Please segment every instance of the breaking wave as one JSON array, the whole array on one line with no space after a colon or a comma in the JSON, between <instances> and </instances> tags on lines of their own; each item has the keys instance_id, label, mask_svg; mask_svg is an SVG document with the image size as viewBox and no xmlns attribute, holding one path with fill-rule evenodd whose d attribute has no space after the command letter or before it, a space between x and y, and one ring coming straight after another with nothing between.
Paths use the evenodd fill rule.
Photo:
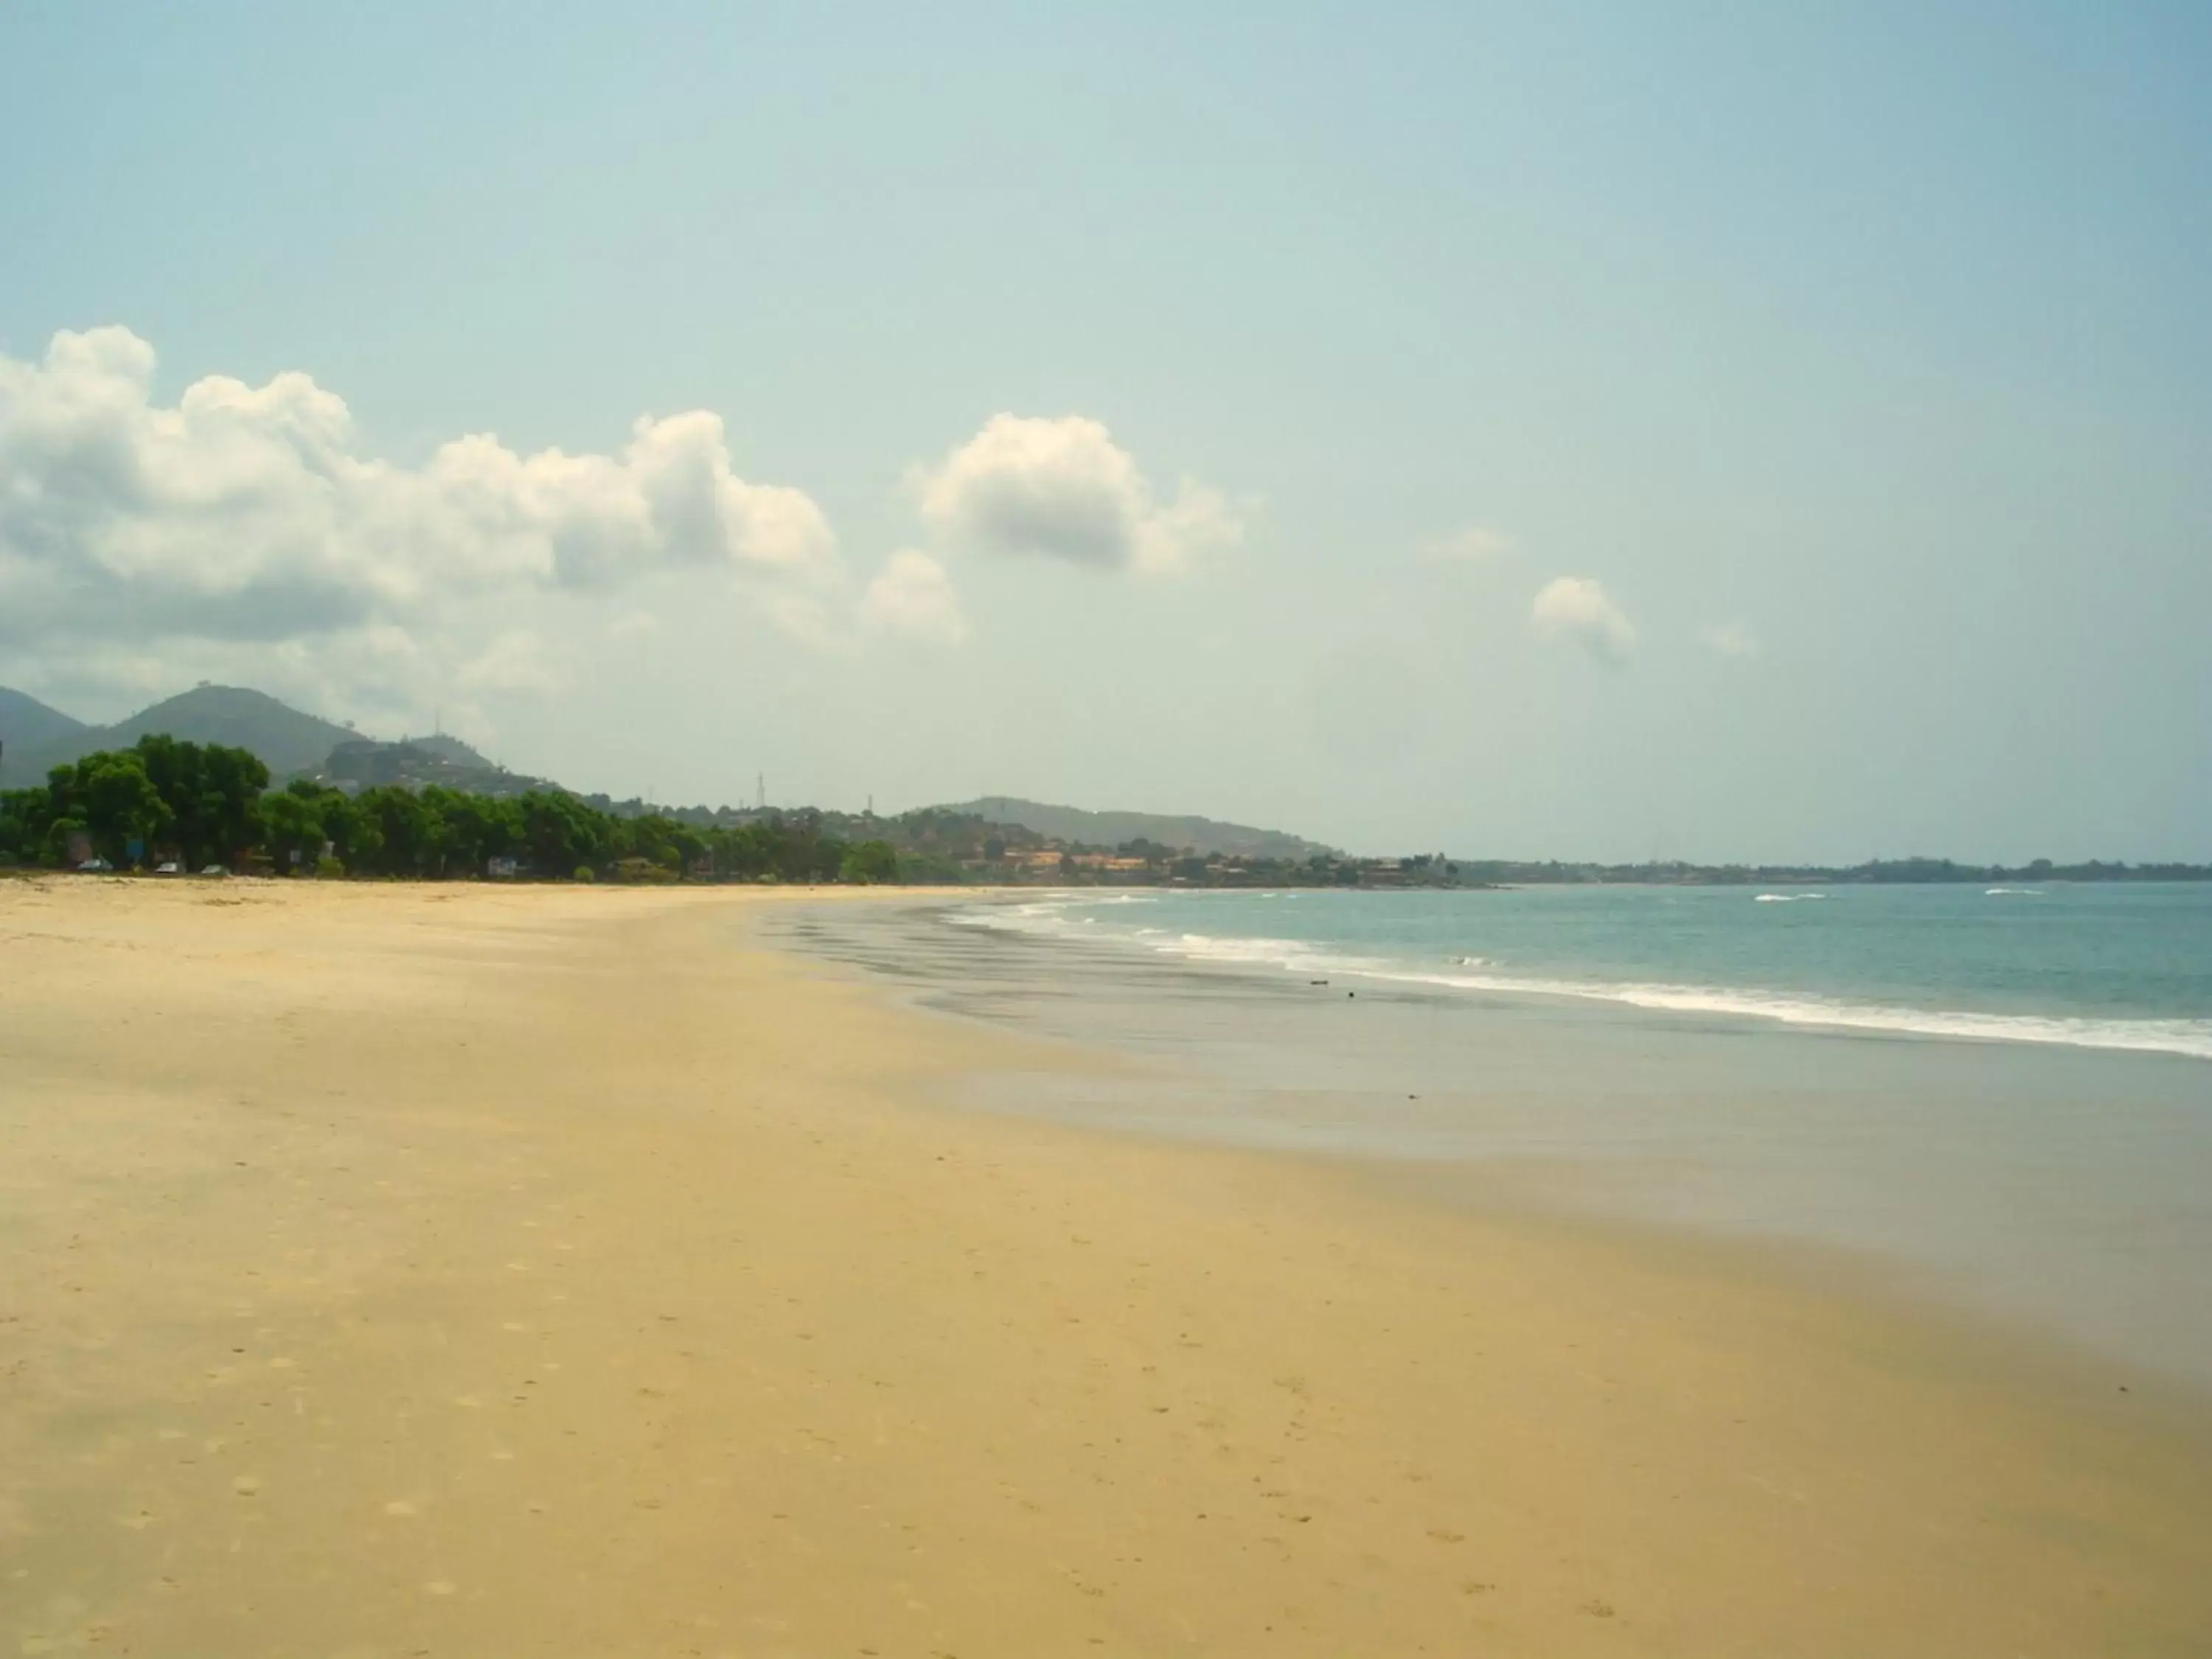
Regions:
<instances>
[{"instance_id":1,"label":"breaking wave","mask_svg":"<svg viewBox=\"0 0 2212 1659\"><path fill-rule=\"evenodd\" d=\"M1462 957L1435 969L1386 957L1348 955L1296 938L1218 935L1153 928L1103 933L1067 912L1100 902L1087 897L1057 896L1020 904L982 906L954 914L963 925L1037 935L1087 939L1193 961L1307 975L1341 975L1374 981L1474 993L1569 999L1686 1014L1758 1019L1799 1028L1969 1041L2037 1043L2090 1049L2160 1053L2212 1060L2212 1020L2189 1018L2102 1018L1919 1009L1725 986L1588 980L1514 974L1480 957ZM1776 895L1776 898L1818 897L1821 895Z\"/></svg>"}]
</instances>

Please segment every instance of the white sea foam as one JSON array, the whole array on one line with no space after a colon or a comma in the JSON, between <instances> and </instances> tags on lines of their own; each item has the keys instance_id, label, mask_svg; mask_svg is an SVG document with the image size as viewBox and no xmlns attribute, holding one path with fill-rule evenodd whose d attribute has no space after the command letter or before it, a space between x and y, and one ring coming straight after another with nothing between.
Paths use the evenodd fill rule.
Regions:
<instances>
[{"instance_id":1,"label":"white sea foam","mask_svg":"<svg viewBox=\"0 0 2212 1659\"><path fill-rule=\"evenodd\" d=\"M2212 1020L2095 1018L1920 1009L1729 987L1656 982L1576 980L1502 972L1479 958L1463 958L1450 966L1490 971L1436 971L1384 957L1346 955L1310 941L1288 938L1221 936L1146 928L1121 935L1130 945L1187 960L1488 994L1572 999L1686 1014L1760 1019L1802 1028L1972 1041L2034 1043L2094 1049L2160 1053L2212 1060ZM1077 895L955 914L965 924L1058 937L1081 937L1067 910L1097 902Z\"/></svg>"},{"instance_id":2,"label":"white sea foam","mask_svg":"<svg viewBox=\"0 0 2212 1659\"><path fill-rule=\"evenodd\" d=\"M1754 902L1764 903L1784 903L1811 900L1824 900L1829 896L1820 891L1792 894L1775 893L1761 893L1757 895Z\"/></svg>"},{"instance_id":3,"label":"white sea foam","mask_svg":"<svg viewBox=\"0 0 2212 1659\"><path fill-rule=\"evenodd\" d=\"M2212 1020L2102 1019L1916 1009L1728 988L1641 982L1609 983L1494 975L1480 975L1381 973L1373 977L1501 993L1561 996L1678 1012L1753 1018L1802 1027L1981 1041L2039 1043L2090 1048L2174 1054L2212 1060Z\"/></svg>"},{"instance_id":4,"label":"white sea foam","mask_svg":"<svg viewBox=\"0 0 2212 1659\"><path fill-rule=\"evenodd\" d=\"M1996 886L1985 890L1985 896L2040 896L2042 890L2002 886Z\"/></svg>"}]
</instances>

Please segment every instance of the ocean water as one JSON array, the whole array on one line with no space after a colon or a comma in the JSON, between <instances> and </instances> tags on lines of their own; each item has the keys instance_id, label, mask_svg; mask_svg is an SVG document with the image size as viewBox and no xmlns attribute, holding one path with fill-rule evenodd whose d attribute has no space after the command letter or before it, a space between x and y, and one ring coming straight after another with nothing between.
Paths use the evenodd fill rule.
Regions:
<instances>
[{"instance_id":1,"label":"ocean water","mask_svg":"<svg viewBox=\"0 0 2212 1659\"><path fill-rule=\"evenodd\" d=\"M1526 1201L1736 1237L1773 1238L1865 1261L1910 1294L2052 1334L2110 1362L2120 1383L2159 1372L2212 1398L2212 887L2094 886L2001 892L1958 887L1796 889L1560 889L1497 892L1020 893L776 908L757 923L793 947L875 978L921 1008L1124 1056L1120 1066L1029 1067L963 1079L958 1103L980 1109L1055 1116L1113 1131L1382 1161L1467 1202Z\"/></svg>"},{"instance_id":2,"label":"ocean water","mask_svg":"<svg viewBox=\"0 0 2212 1659\"><path fill-rule=\"evenodd\" d=\"M1163 956L1341 981L1577 999L1654 1010L1911 1036L2165 1053L2212 1060L2212 884L2052 884L2039 887L1542 888L1497 891L1069 893L971 909L963 919L976 925L1091 940Z\"/></svg>"}]
</instances>

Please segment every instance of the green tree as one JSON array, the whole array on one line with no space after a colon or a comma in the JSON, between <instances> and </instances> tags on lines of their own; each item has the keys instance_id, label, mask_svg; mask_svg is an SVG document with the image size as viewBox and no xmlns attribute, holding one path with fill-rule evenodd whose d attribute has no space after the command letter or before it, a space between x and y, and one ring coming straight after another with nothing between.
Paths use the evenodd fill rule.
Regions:
<instances>
[{"instance_id":1,"label":"green tree","mask_svg":"<svg viewBox=\"0 0 2212 1659\"><path fill-rule=\"evenodd\" d=\"M355 799L357 811L375 827L380 848L367 867L377 873L420 878L440 874L447 842L447 826L434 801L398 785L365 790ZM366 867L357 860L355 866L357 873Z\"/></svg>"},{"instance_id":2,"label":"green tree","mask_svg":"<svg viewBox=\"0 0 2212 1659\"><path fill-rule=\"evenodd\" d=\"M301 866L311 868L319 860L326 836L318 805L313 796L289 788L264 796L260 811L264 831L264 845L281 874Z\"/></svg>"},{"instance_id":3,"label":"green tree","mask_svg":"<svg viewBox=\"0 0 2212 1659\"><path fill-rule=\"evenodd\" d=\"M260 839L258 801L269 781L268 768L257 757L242 749L195 744L161 733L141 737L134 750L169 811L169 821L162 834L190 865L230 861Z\"/></svg>"},{"instance_id":4,"label":"green tree","mask_svg":"<svg viewBox=\"0 0 2212 1659\"><path fill-rule=\"evenodd\" d=\"M681 872L685 860L678 841L679 825L659 814L647 814L634 818L609 820L605 829L605 848L617 859L642 860L663 871Z\"/></svg>"},{"instance_id":5,"label":"green tree","mask_svg":"<svg viewBox=\"0 0 2212 1659\"><path fill-rule=\"evenodd\" d=\"M693 826L678 821L672 824L668 838L669 845L677 860L676 867L688 876L697 863L711 857L711 844L707 835Z\"/></svg>"},{"instance_id":6,"label":"green tree","mask_svg":"<svg viewBox=\"0 0 2212 1659\"><path fill-rule=\"evenodd\" d=\"M44 860L49 830L55 817L54 804L48 790L42 788L27 788L0 793L0 860L35 864Z\"/></svg>"},{"instance_id":7,"label":"green tree","mask_svg":"<svg viewBox=\"0 0 2212 1659\"><path fill-rule=\"evenodd\" d=\"M608 861L613 838L611 820L574 797L556 792L531 791L518 800L521 849L535 874L555 877L586 863L597 867Z\"/></svg>"},{"instance_id":8,"label":"green tree","mask_svg":"<svg viewBox=\"0 0 2212 1659\"><path fill-rule=\"evenodd\" d=\"M840 878L846 882L865 884L890 883L898 880L899 861L896 849L886 841L877 839L854 843L845 849L840 868Z\"/></svg>"},{"instance_id":9,"label":"green tree","mask_svg":"<svg viewBox=\"0 0 2212 1659\"><path fill-rule=\"evenodd\" d=\"M71 844L81 834L89 840L89 826L83 817L71 814L65 814L50 818L44 845L40 849L40 861L50 866L64 866L76 858L79 850Z\"/></svg>"},{"instance_id":10,"label":"green tree","mask_svg":"<svg viewBox=\"0 0 2212 1659\"><path fill-rule=\"evenodd\" d=\"M325 839L332 844L336 857L349 868L368 872L377 869L383 843L380 823L375 814L363 810L356 799L336 789L322 791L314 803L323 824Z\"/></svg>"},{"instance_id":11,"label":"green tree","mask_svg":"<svg viewBox=\"0 0 2212 1659\"><path fill-rule=\"evenodd\" d=\"M103 751L84 757L71 768L58 768L52 779L60 781L71 817L81 820L90 836L94 850L112 863L124 863L130 842L149 843L170 821L173 815L136 752Z\"/></svg>"},{"instance_id":12,"label":"green tree","mask_svg":"<svg viewBox=\"0 0 2212 1659\"><path fill-rule=\"evenodd\" d=\"M718 834L714 849L717 873L738 878L757 879L769 873L775 866L777 848L775 834L771 824L752 822Z\"/></svg>"},{"instance_id":13,"label":"green tree","mask_svg":"<svg viewBox=\"0 0 2212 1659\"><path fill-rule=\"evenodd\" d=\"M483 874L490 858L515 854L522 838L521 814L516 802L434 787L425 788L421 798L426 809L436 814L441 826L436 873L459 876Z\"/></svg>"}]
</instances>

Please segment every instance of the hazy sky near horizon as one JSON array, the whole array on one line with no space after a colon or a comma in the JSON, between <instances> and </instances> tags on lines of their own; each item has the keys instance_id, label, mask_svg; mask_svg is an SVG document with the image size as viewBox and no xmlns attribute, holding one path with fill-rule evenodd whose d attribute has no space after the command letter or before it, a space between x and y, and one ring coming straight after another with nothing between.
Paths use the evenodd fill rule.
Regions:
<instances>
[{"instance_id":1,"label":"hazy sky near horizon","mask_svg":"<svg viewBox=\"0 0 2212 1659\"><path fill-rule=\"evenodd\" d=\"M251 684L391 736L442 720L518 769L668 801L771 799L888 810L988 793L1255 820L1364 850L1624 858L2212 857L2212 10L2197 5L1533 6L15 6L0 26L0 679L85 718L111 718L204 678Z\"/></svg>"}]
</instances>

